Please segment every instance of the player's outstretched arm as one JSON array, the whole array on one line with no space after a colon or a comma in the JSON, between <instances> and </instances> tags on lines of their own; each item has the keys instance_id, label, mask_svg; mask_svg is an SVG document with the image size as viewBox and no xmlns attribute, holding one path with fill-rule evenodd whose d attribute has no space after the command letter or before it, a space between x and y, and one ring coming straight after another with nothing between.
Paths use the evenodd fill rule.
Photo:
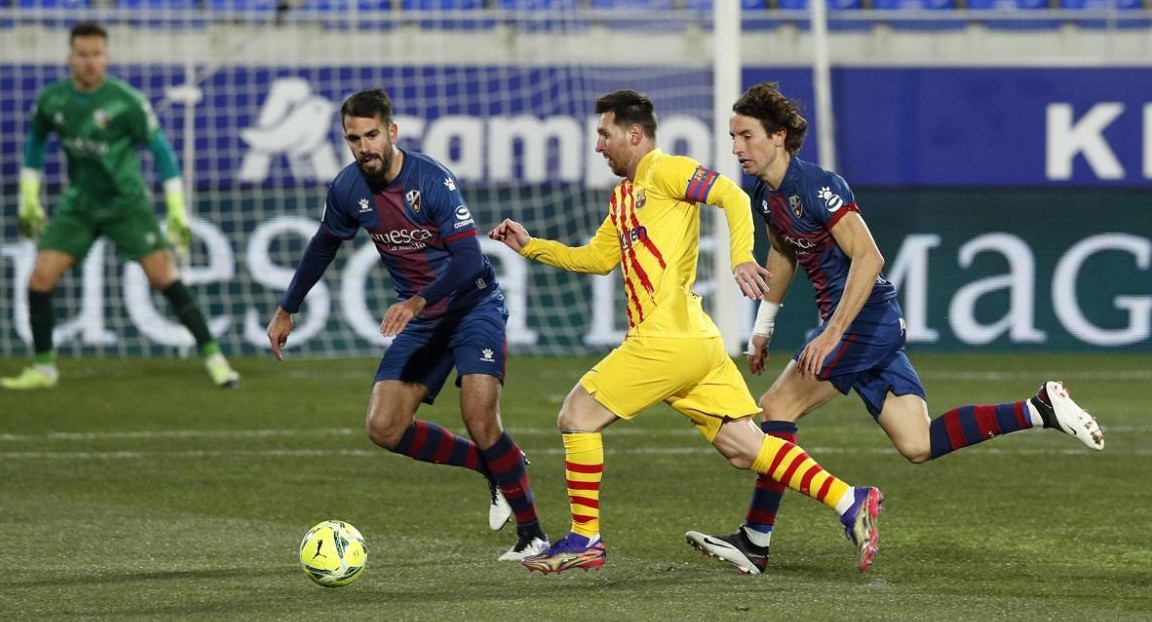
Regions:
<instances>
[{"instance_id":1,"label":"player's outstretched arm","mask_svg":"<svg viewBox=\"0 0 1152 622\"><path fill-rule=\"evenodd\" d=\"M282 349L287 343L288 336L291 332L294 326L291 315L281 307L278 307L268 326L267 333L272 352L278 361L283 361Z\"/></svg>"},{"instance_id":2,"label":"player's outstretched arm","mask_svg":"<svg viewBox=\"0 0 1152 622\"><path fill-rule=\"evenodd\" d=\"M510 219L505 218L499 225L491 230L488 235L490 239L502 242L511 249L519 253L524 246L532 239L525 227L519 223Z\"/></svg>"}]
</instances>

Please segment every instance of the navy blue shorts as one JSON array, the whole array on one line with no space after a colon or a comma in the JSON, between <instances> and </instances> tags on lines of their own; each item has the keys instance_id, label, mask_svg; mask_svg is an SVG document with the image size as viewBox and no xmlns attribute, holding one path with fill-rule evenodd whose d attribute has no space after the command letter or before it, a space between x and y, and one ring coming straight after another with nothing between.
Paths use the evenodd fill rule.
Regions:
<instances>
[{"instance_id":1,"label":"navy blue shorts","mask_svg":"<svg viewBox=\"0 0 1152 622\"><path fill-rule=\"evenodd\" d=\"M423 401L432 404L454 366L457 370L456 386L460 386L460 377L469 374L482 374L504 379L507 352L506 327L508 312L502 296L493 296L473 308L462 313L447 316L434 322L411 322L395 338L383 357L377 371L375 381L396 380L421 383L429 389Z\"/></svg>"},{"instance_id":2,"label":"navy blue shorts","mask_svg":"<svg viewBox=\"0 0 1152 622\"><path fill-rule=\"evenodd\" d=\"M879 416L889 391L896 395L914 394L926 399L922 383L907 357L905 350L905 327L901 308L894 298L882 304L866 306L844 334L839 346L828 355L819 374L820 379L830 381L843 395L854 389L864 402L872 417ZM826 324L822 324L795 353L794 358L798 359L805 346L824 331Z\"/></svg>"}]
</instances>

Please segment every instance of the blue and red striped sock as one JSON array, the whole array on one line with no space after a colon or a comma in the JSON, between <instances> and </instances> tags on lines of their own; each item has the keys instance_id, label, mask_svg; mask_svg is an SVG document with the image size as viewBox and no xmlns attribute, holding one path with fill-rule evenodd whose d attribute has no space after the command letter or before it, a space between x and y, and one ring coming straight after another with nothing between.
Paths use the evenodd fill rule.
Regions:
<instances>
[{"instance_id":1,"label":"blue and red striped sock","mask_svg":"<svg viewBox=\"0 0 1152 622\"><path fill-rule=\"evenodd\" d=\"M487 477L491 477L488 467L481 455L479 448L470 439L458 436L447 429L435 423L414 418L413 424L407 429L399 442L391 451L395 453L407 456L419 461L463 467L480 472Z\"/></svg>"},{"instance_id":2,"label":"blue and red striped sock","mask_svg":"<svg viewBox=\"0 0 1152 622\"><path fill-rule=\"evenodd\" d=\"M956 408L932 420L930 424L930 459L935 459L962 448L1008 433L1031 428L1034 424L1027 400L993 405L967 405Z\"/></svg>"},{"instance_id":3,"label":"blue and red striped sock","mask_svg":"<svg viewBox=\"0 0 1152 622\"><path fill-rule=\"evenodd\" d=\"M493 477L511 508L518 526L518 532L538 526L538 516L526 469L526 463L522 451L505 431L491 447L480 451Z\"/></svg>"},{"instance_id":4,"label":"blue and red striped sock","mask_svg":"<svg viewBox=\"0 0 1152 622\"><path fill-rule=\"evenodd\" d=\"M762 474L757 477L754 492L746 515L745 526L750 529L765 534L770 533L773 529L777 512L780 506L784 493L787 489L787 484L772 479L769 475ZM765 434L796 444L797 440L797 434L798 428L795 422L787 421L764 421L759 425Z\"/></svg>"}]
</instances>

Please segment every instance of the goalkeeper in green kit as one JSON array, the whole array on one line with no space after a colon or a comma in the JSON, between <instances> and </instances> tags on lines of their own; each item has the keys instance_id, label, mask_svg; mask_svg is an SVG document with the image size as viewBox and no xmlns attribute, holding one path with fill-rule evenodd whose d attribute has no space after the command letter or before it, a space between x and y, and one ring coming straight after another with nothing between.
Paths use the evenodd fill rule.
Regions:
<instances>
[{"instance_id":1,"label":"goalkeeper in green kit","mask_svg":"<svg viewBox=\"0 0 1152 622\"><path fill-rule=\"evenodd\" d=\"M27 286L35 362L18 376L0 379L0 387L18 390L54 388L59 380L53 350L54 315L51 294L62 274L82 261L98 236L110 238L122 259L139 261L152 287L160 291L195 338L212 383L224 388L236 387L240 378L223 356L194 298L181 280L171 248L186 252L191 241L178 162L146 98L138 91L108 74L107 33L98 23L78 23L70 31L70 77L43 88L31 117L20 178L19 228L22 234L39 241L37 257ZM66 157L69 184L50 223L39 199L46 143L49 132L57 133ZM167 237L162 233L141 170L139 147L144 145L153 153L164 190L167 212Z\"/></svg>"}]
</instances>

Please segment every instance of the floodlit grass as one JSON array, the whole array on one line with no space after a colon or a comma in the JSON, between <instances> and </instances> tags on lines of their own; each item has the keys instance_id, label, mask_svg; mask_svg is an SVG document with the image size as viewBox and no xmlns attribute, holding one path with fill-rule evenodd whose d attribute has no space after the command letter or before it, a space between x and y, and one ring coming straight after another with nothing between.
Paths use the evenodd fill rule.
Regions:
<instances>
[{"instance_id":1,"label":"floodlit grass","mask_svg":"<svg viewBox=\"0 0 1152 622\"><path fill-rule=\"evenodd\" d=\"M196 361L64 359L59 389L33 394L0 392L0 619L7 620L825 620L1146 620L1152 617L1152 548L1147 543L1152 514L1148 477L1152 470L1152 428L1147 399L1152 357L1137 355L1004 355L928 356L912 354L928 390L934 415L961 403L1008 401L1029 396L1045 377L1064 378L1076 399L1101 418L1109 447L1099 454L1056 432L1024 432L971 448L937 462L913 467L900 457L854 396L837 400L801 423L800 442L825 467L851 482L880 484L886 495L881 547L874 569L862 575L853 570L853 554L832 511L792 493L783 504L767 574L749 578L688 548L681 537L688 528L726 533L741 522L753 478L726 465L679 415L662 405L607 430L602 524L610 562L601 570L545 577L494 559L514 542L512 530L488 531L486 485L477 474L393 456L368 442L361 425L375 360L238 360L244 386L228 393L213 389ZM503 401L503 420L532 461L530 473L546 529L558 538L569 526L561 443L553 422L561 399L593 359L512 359ZM348 520L364 533L370 548L368 567L356 584L334 590L314 586L296 566L295 549L305 529L327 517ZM420 415L462 431L454 388ZM16 373L25 360L0 360L0 375ZM749 378L756 395L767 386L766 378Z\"/></svg>"}]
</instances>

